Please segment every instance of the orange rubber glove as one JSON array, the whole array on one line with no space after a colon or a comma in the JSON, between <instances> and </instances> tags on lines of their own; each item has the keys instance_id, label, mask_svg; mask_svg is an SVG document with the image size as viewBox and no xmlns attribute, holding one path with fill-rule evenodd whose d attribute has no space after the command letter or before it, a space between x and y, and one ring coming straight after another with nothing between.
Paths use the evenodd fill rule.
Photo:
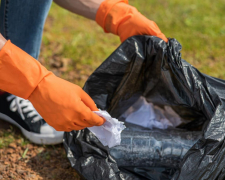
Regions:
<instances>
[{"instance_id":1,"label":"orange rubber glove","mask_svg":"<svg viewBox=\"0 0 225 180\"><path fill-rule=\"evenodd\" d=\"M96 17L96 22L103 28L105 32L110 32L114 34L119 35L121 42L122 42L128 38L135 35L149 35L156 36L162 39L166 42L168 42L168 40L158 27L155 22L152 21L143 16L140 12L138 12L136 8L129 5L128 4L128 0L106 0L101 3L101 4L97 12Z\"/></svg>"},{"instance_id":2,"label":"orange rubber glove","mask_svg":"<svg viewBox=\"0 0 225 180\"><path fill-rule=\"evenodd\" d=\"M98 111L93 100L78 86L57 77L51 72L44 67L36 60L9 41L8 40L0 52L0 89L20 97L30 100L33 105L46 122L57 130L60 131L67 131L84 129L86 127L102 125L104 123L104 119L103 119L91 111Z\"/></svg>"}]
</instances>

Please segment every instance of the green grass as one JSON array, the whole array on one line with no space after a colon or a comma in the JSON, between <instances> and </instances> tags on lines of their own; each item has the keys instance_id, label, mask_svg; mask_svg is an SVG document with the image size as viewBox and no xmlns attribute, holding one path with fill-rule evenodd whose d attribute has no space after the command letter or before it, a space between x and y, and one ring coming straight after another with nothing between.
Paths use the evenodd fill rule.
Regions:
<instances>
[{"instance_id":1,"label":"green grass","mask_svg":"<svg viewBox=\"0 0 225 180\"><path fill-rule=\"evenodd\" d=\"M201 71L207 74L217 77L221 78L225 78L225 71L223 70L225 66L225 56L224 52L225 46L225 26L223 22L225 21L224 10L225 12L224 0L213 1L205 0L196 1L192 0L184 0L180 1L176 0L167 1L159 0L151 0L139 1L131 0L130 2L136 6L144 15L150 19L154 20L167 37L175 38L182 44L183 48L182 50L183 58L192 64L196 67Z\"/></svg>"},{"instance_id":2,"label":"green grass","mask_svg":"<svg viewBox=\"0 0 225 180\"><path fill-rule=\"evenodd\" d=\"M208 1L210 0L201 0L197 1L191 0L181 0L183 1L173 0L168 1L162 0L130 0L130 4L135 6L138 10L148 18L155 21L163 32L167 37L176 38L183 46L182 52L183 58L195 66L202 72L212 76L225 79L225 52L225 18L224 13L225 11L224 0ZM104 33L102 29L95 22L73 14L61 8L53 3L49 13L44 30L42 47L40 57L41 62L50 70L55 70L51 65L51 61L58 58L63 59L69 62L66 69L60 72L59 76L72 82L82 86L90 74L120 45L119 38L114 35ZM10 143L14 141L15 137L13 129L2 131L0 135L0 148L7 147ZM29 142L19 135L15 139L21 139L21 145L25 147Z\"/></svg>"},{"instance_id":3,"label":"green grass","mask_svg":"<svg viewBox=\"0 0 225 180\"><path fill-rule=\"evenodd\" d=\"M29 149L30 148L26 148L22 155L23 160L25 157L26 159L26 155Z\"/></svg>"},{"instance_id":4,"label":"green grass","mask_svg":"<svg viewBox=\"0 0 225 180\"><path fill-rule=\"evenodd\" d=\"M207 0L193 1L195 0L184 0L180 1L176 0L167 1L161 0L144 0L140 1L136 0L130 0L130 4L135 6L138 10L148 18L156 22L164 34L168 37L175 38L182 44L183 48L182 50L183 58L205 73L220 78L225 78L225 71L223 70L225 66L225 57L224 53L225 41L225 18L224 13L225 11L224 0L211 1ZM48 17L43 38L43 44L41 54L41 58L43 58L46 66L51 69L48 62L56 57L71 59L70 64L66 71L60 74L61 77L78 84L82 86L90 74L120 45L119 38L111 34L106 34L95 22L73 14L53 4Z\"/></svg>"},{"instance_id":5,"label":"green grass","mask_svg":"<svg viewBox=\"0 0 225 180\"><path fill-rule=\"evenodd\" d=\"M95 22L76 15L65 10L54 4L53 5L49 13L49 16L46 23L43 38L43 44L40 58L44 58L44 65L50 69L49 63L51 59L58 57L63 58L70 58L70 65L65 72L61 73L61 77L71 81L82 86L88 77L101 63L105 59L111 54L120 43L119 38L110 34L104 34L102 29Z\"/></svg>"},{"instance_id":6,"label":"green grass","mask_svg":"<svg viewBox=\"0 0 225 180\"><path fill-rule=\"evenodd\" d=\"M15 132L12 126L10 126L10 128L6 130L1 130L0 133L0 149L4 147L6 147L15 140Z\"/></svg>"},{"instance_id":7,"label":"green grass","mask_svg":"<svg viewBox=\"0 0 225 180\"><path fill-rule=\"evenodd\" d=\"M27 139L25 139L21 133L18 133L18 129L15 129L13 126L9 126L11 127L4 129L0 129L0 149L4 148L9 146L9 144L15 142L16 140L19 145L20 143L20 146L25 146L30 143ZM17 130L17 132L15 131Z\"/></svg>"},{"instance_id":8,"label":"green grass","mask_svg":"<svg viewBox=\"0 0 225 180\"><path fill-rule=\"evenodd\" d=\"M0 136L1 134L0 139L0 149L6 147L12 142L15 140L14 134L9 132L10 131L1 131Z\"/></svg>"}]
</instances>

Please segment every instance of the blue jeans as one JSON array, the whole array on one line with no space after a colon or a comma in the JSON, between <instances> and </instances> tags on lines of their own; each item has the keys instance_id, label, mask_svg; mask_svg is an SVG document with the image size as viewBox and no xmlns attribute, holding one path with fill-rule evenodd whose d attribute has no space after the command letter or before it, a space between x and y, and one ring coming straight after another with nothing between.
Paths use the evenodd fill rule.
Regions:
<instances>
[{"instance_id":1,"label":"blue jeans","mask_svg":"<svg viewBox=\"0 0 225 180\"><path fill-rule=\"evenodd\" d=\"M13 43L22 49L35 58L38 59L38 55L39 57L43 29L46 18L52 2L52 0L1 0L0 17L0 32L6 39L10 39Z\"/></svg>"}]
</instances>

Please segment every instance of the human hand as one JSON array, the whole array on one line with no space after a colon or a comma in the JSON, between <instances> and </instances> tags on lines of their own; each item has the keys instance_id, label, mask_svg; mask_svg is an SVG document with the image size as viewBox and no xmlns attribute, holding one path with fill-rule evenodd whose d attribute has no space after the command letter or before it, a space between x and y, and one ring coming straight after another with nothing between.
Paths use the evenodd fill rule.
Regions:
<instances>
[{"instance_id":1,"label":"human hand","mask_svg":"<svg viewBox=\"0 0 225 180\"><path fill-rule=\"evenodd\" d=\"M104 119L92 112L98 110L93 100L78 86L57 77L51 72L44 67L36 60L19 48L8 41L0 51L0 89L25 99L29 99L35 108L47 123L59 131L67 131L84 129L86 127L102 125L104 123Z\"/></svg>"},{"instance_id":2,"label":"human hand","mask_svg":"<svg viewBox=\"0 0 225 180\"><path fill-rule=\"evenodd\" d=\"M129 5L128 4L128 0L106 0L101 3L101 4L97 12L96 17L96 21L105 31L106 32L110 32L114 34L119 35L120 39L122 42L128 38L135 35L149 35L156 36L162 39L166 42L168 42L168 40L158 27L155 22L148 19L139 12L138 12L136 8Z\"/></svg>"},{"instance_id":3,"label":"human hand","mask_svg":"<svg viewBox=\"0 0 225 180\"><path fill-rule=\"evenodd\" d=\"M57 77L51 73L51 74L47 76L41 81L33 92L28 99L31 101L35 108L44 119L50 125L59 131L68 131L84 129L84 128L89 127L102 125L104 123L104 119L100 117L91 111L98 111L98 110L94 102L87 93L82 90L82 88L76 85Z\"/></svg>"}]
</instances>

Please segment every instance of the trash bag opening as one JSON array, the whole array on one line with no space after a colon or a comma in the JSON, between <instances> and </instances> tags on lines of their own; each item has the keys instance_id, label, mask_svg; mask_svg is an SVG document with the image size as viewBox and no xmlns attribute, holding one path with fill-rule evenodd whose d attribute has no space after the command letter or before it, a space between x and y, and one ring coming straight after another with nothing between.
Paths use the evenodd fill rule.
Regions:
<instances>
[{"instance_id":1,"label":"trash bag opening","mask_svg":"<svg viewBox=\"0 0 225 180\"><path fill-rule=\"evenodd\" d=\"M147 102L146 98L142 96L140 96L137 101L126 110L119 118L120 121L125 121L125 122L141 126L146 128L153 129L153 128L162 129L174 128L182 124L184 124L189 122L191 121L186 120L186 121L181 118L170 106L157 106L150 102Z\"/></svg>"},{"instance_id":2,"label":"trash bag opening","mask_svg":"<svg viewBox=\"0 0 225 180\"><path fill-rule=\"evenodd\" d=\"M151 180L166 180L171 179L175 180L204 179L225 179L224 169L225 159L224 146L225 112L225 81L214 78L203 74L187 62L181 59L181 46L176 39L170 39L167 44L157 37L147 36L136 36L128 39L99 66L86 82L84 89L93 99L99 108L108 111L112 117L118 118L132 106L141 96L145 97L146 101L158 106L170 106L182 119L191 121L172 129L147 129L139 126L126 123L127 128L122 133L122 138L121 145L110 149L102 145L94 135L87 129L65 133L64 140L64 145L69 159L73 168L77 170L85 179L92 180L103 180L107 179L112 180L142 180L146 179Z\"/></svg>"},{"instance_id":3,"label":"trash bag opening","mask_svg":"<svg viewBox=\"0 0 225 180\"><path fill-rule=\"evenodd\" d=\"M113 106L109 106L109 111L112 116L116 116L119 120L124 122L133 124L144 127L150 129L168 129L174 128L185 129L191 131L202 131L203 124L206 120L205 116L203 116L201 112L199 112L192 108L180 105L171 105L167 103L161 103L149 100L148 98L138 93L127 99L120 100L117 104Z\"/></svg>"},{"instance_id":4,"label":"trash bag opening","mask_svg":"<svg viewBox=\"0 0 225 180\"><path fill-rule=\"evenodd\" d=\"M184 156L188 151L197 141L201 136L201 131L188 131L184 129L176 128L177 126L186 124L189 122L182 119L170 106L166 105L155 105L151 102L147 102L146 98L142 96L136 97L135 95L134 99L137 100L124 112L120 115L119 120L124 121L127 128L122 132L121 137L121 145L109 149L112 157L116 160L118 167L122 168L126 167L157 167L172 168L173 170L178 167ZM125 101L130 102L130 99L126 99Z\"/></svg>"}]
</instances>

